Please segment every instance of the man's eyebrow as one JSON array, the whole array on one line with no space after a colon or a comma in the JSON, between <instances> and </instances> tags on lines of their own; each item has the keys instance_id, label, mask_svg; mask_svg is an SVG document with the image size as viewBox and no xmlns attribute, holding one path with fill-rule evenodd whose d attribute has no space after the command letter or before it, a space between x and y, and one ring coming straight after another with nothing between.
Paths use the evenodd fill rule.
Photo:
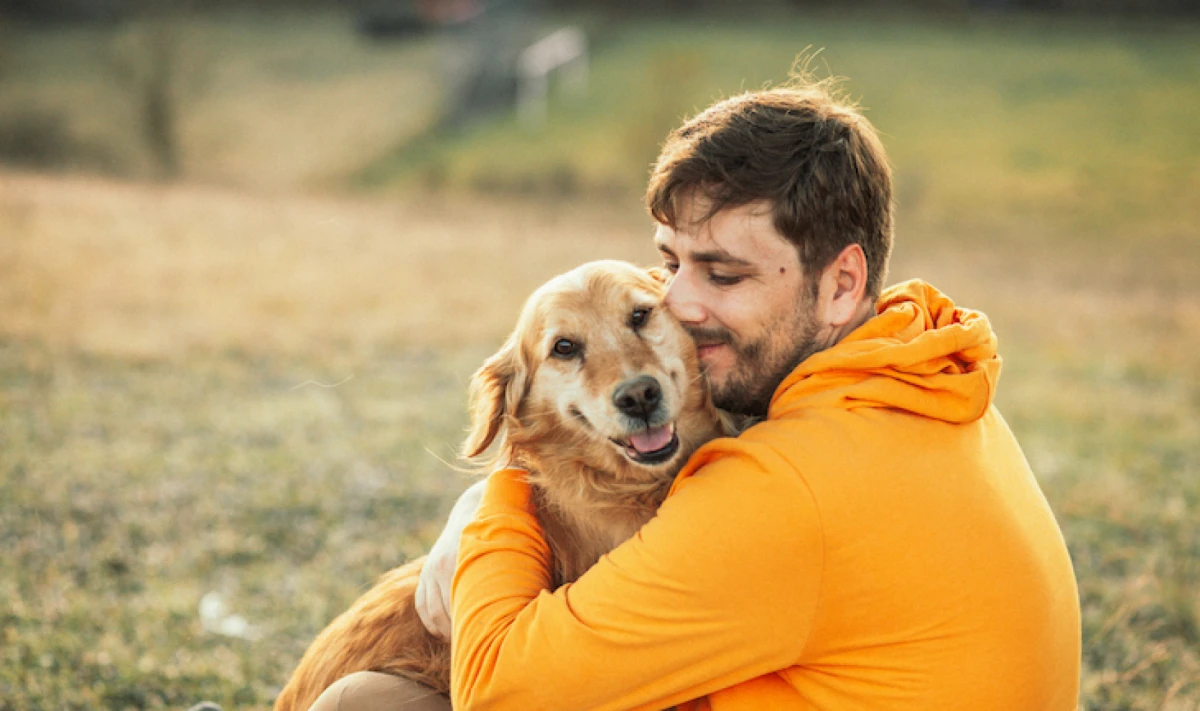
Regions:
<instances>
[{"instance_id":1,"label":"man's eyebrow","mask_svg":"<svg viewBox=\"0 0 1200 711\"><path fill-rule=\"evenodd\" d=\"M693 252L689 254L690 258L697 262L711 264L720 264L738 267L750 267L754 266L752 262L735 256L720 248ZM665 255L674 258L678 257L674 251L662 241L655 240L655 245L658 250Z\"/></svg>"},{"instance_id":2,"label":"man's eyebrow","mask_svg":"<svg viewBox=\"0 0 1200 711\"><path fill-rule=\"evenodd\" d=\"M696 251L690 255L693 260L702 263L715 263L739 267L750 267L754 264L749 261L735 256L721 249Z\"/></svg>"}]
</instances>

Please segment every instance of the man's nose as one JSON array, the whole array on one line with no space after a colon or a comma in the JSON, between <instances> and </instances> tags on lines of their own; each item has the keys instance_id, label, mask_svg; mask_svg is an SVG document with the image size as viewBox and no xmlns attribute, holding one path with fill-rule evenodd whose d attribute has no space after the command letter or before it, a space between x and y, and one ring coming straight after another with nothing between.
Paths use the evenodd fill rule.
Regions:
<instances>
[{"instance_id":1,"label":"man's nose","mask_svg":"<svg viewBox=\"0 0 1200 711\"><path fill-rule=\"evenodd\" d=\"M699 299L699 295L691 275L681 270L674 275L669 285L663 302L674 317L682 323L700 323L705 320L707 313Z\"/></svg>"}]
</instances>

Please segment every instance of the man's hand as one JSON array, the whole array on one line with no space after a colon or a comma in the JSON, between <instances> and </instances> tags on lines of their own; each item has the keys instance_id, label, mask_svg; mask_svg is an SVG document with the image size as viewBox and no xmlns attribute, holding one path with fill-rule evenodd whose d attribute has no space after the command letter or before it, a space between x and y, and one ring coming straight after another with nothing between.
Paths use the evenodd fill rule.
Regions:
<instances>
[{"instance_id":1,"label":"man's hand","mask_svg":"<svg viewBox=\"0 0 1200 711\"><path fill-rule=\"evenodd\" d=\"M434 635L448 640L451 635L452 615L450 601L451 585L456 568L460 538L466 526L474 517L481 503L487 480L486 478L469 487L460 497L450 513L446 526L433 546L422 569L416 591L415 602L417 613L425 627Z\"/></svg>"}]
</instances>

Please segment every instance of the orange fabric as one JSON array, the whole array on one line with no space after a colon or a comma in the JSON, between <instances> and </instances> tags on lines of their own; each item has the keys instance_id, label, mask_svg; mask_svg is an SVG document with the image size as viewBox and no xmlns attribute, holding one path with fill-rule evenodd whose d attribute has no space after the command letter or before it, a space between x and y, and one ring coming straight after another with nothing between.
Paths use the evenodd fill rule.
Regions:
<instances>
[{"instance_id":1,"label":"orange fabric","mask_svg":"<svg viewBox=\"0 0 1200 711\"><path fill-rule=\"evenodd\" d=\"M452 693L455 709L660 709L677 703L688 709L874 709L1075 710L1081 656L1079 606L1073 571L1060 530L1014 438L991 402L1000 368L995 338L984 315L959 308L926 283L908 281L885 292L876 316L832 348L811 357L780 384L767 419L735 439L719 439L700 449L681 473L657 517L573 584L550 594L548 557L520 471L493 474L477 519L464 533L453 591L454 625Z\"/></svg>"}]
</instances>

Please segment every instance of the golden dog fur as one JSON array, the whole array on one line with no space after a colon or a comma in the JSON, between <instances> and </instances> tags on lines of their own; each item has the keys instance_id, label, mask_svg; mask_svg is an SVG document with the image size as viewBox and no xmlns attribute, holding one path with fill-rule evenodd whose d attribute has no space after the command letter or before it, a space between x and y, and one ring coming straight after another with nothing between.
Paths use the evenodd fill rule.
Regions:
<instances>
[{"instance_id":1,"label":"golden dog fur","mask_svg":"<svg viewBox=\"0 0 1200 711\"><path fill-rule=\"evenodd\" d=\"M503 464L528 470L543 529L552 553L554 587L572 581L652 518L682 464L704 441L733 432L730 422L713 406L688 334L660 305L665 289L659 276L619 261L593 262L551 280L530 297L509 340L476 373L472 381L472 422L463 455L476 459L497 440L496 454L482 465L487 470ZM446 693L449 686L449 643L428 633L416 614L414 600L422 559L392 570L316 637L274 706L277 711L304 711L331 683L355 671L380 671L404 676Z\"/></svg>"}]
</instances>

